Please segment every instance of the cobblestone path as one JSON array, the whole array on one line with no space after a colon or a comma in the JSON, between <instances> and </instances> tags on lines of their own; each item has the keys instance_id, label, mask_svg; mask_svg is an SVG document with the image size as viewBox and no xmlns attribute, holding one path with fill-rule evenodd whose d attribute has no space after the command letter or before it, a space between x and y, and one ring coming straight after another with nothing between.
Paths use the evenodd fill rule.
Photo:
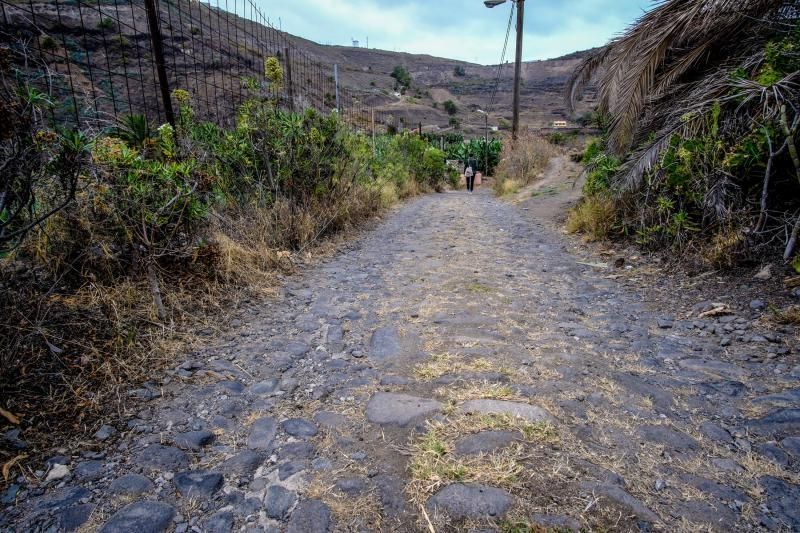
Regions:
<instances>
[{"instance_id":1,"label":"cobblestone path","mask_svg":"<svg viewBox=\"0 0 800 533\"><path fill-rule=\"evenodd\" d=\"M701 531L800 530L800 372L790 331L761 330L758 306L745 301L731 314L715 314L711 303L699 301L690 317L647 308L640 295L570 254L564 237L515 207L498 201L484 191L471 195L461 192L425 196L403 206L334 258L288 281L277 299L249 304L237 329L181 362L162 383L135 392L146 400L124 432L103 431L81 457L57 457L50 461L51 481L43 486L20 486L5 495L0 529L14 531L50 530L255 532L392 531Z\"/></svg>"}]
</instances>

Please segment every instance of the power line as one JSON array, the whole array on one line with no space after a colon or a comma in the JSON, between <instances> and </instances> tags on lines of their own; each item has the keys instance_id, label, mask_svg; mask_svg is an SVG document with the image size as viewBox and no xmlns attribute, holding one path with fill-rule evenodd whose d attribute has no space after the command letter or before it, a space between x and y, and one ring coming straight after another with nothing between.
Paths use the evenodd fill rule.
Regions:
<instances>
[{"instance_id":1,"label":"power line","mask_svg":"<svg viewBox=\"0 0 800 533\"><path fill-rule=\"evenodd\" d=\"M500 63L499 63L494 87L492 93L492 97L489 106L486 111L488 112L493 108L501 77L502 71L505 61L505 56L507 51L513 20L514 12L516 5L513 1L512 3L504 45L501 55Z\"/></svg>"}]
</instances>

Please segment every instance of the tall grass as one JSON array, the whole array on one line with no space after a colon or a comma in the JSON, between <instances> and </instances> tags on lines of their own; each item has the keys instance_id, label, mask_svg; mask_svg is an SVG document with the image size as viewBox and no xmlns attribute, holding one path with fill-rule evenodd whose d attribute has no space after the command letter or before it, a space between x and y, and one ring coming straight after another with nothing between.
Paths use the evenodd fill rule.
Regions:
<instances>
[{"instance_id":1,"label":"tall grass","mask_svg":"<svg viewBox=\"0 0 800 533\"><path fill-rule=\"evenodd\" d=\"M520 135L517 141L513 142L509 139L503 142L503 148L500 161L495 172L496 176L493 186L494 192L499 196L513 194L523 187L527 186L540 176L546 169L551 159L559 154L559 149L542 136L529 133L525 133Z\"/></svg>"}]
</instances>

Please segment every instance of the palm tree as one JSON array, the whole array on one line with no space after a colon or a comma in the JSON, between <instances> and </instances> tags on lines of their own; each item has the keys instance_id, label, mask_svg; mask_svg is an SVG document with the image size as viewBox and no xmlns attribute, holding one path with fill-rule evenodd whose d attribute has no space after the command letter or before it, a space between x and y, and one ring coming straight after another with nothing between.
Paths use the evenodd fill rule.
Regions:
<instances>
[{"instance_id":1,"label":"palm tree","mask_svg":"<svg viewBox=\"0 0 800 533\"><path fill-rule=\"evenodd\" d=\"M762 128L768 141L760 218L764 218L770 178L778 159L798 165L790 170L800 182L800 162L796 156L795 137L800 121L798 71L800 49L784 46L779 52L784 64L779 69L770 55L771 45L794 34L794 43L800 43L800 0L662 0L621 35L583 61L568 83L567 100L570 109L588 85L596 81L599 99L599 111L611 117L607 140L607 150L625 161L614 180L618 191L637 191L647 186L644 178L650 175L676 135L689 139L712 127L708 118L717 108L713 128L732 145L757 128ZM710 186L707 209L718 214L725 212L725 181L735 185L736 176L719 176L719 183ZM800 225L800 219L795 227L795 241Z\"/></svg>"}]
</instances>

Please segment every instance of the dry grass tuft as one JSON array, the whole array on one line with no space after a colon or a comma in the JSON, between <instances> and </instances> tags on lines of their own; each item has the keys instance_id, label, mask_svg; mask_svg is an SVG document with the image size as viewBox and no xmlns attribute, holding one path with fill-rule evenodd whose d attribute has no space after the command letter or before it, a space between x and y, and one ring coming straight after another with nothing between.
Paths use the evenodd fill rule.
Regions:
<instances>
[{"instance_id":1,"label":"dry grass tuft","mask_svg":"<svg viewBox=\"0 0 800 533\"><path fill-rule=\"evenodd\" d=\"M483 483L511 489L516 486L525 468L523 463L527 456L527 444L535 442L553 442L558 440L558 434L554 427L547 423L531 423L523 419L506 415L478 415L465 414L451 417L444 421L433 421L428 423L427 432L417 438L411 445L409 471L411 479L406 490L412 502L423 505L431 495L444 486L454 482L470 482ZM455 444L461 437L487 430L506 430L519 432L522 438L505 448L486 454L460 456L454 454Z\"/></svg>"},{"instance_id":2,"label":"dry grass tuft","mask_svg":"<svg viewBox=\"0 0 800 533\"><path fill-rule=\"evenodd\" d=\"M464 386L454 387L452 386L442 387L434 391L436 395L444 398L449 401L456 402L474 399L522 400L522 399L512 387L506 384L482 382L480 383L471 383Z\"/></svg>"},{"instance_id":3,"label":"dry grass tuft","mask_svg":"<svg viewBox=\"0 0 800 533\"><path fill-rule=\"evenodd\" d=\"M615 222L616 213L613 200L606 196L598 194L583 199L580 203L569 212L566 227L569 233L585 233L590 240L601 240L609 235Z\"/></svg>"},{"instance_id":4,"label":"dry grass tuft","mask_svg":"<svg viewBox=\"0 0 800 533\"><path fill-rule=\"evenodd\" d=\"M415 376L422 380L429 381L445 375L466 372L482 372L493 371L506 373L507 369L497 366L491 361L485 358L478 358L470 360L460 359L453 355L448 353L432 355L429 361L416 365L413 371Z\"/></svg>"},{"instance_id":5,"label":"dry grass tuft","mask_svg":"<svg viewBox=\"0 0 800 533\"><path fill-rule=\"evenodd\" d=\"M379 497L374 490L355 496L347 495L336 489L334 478L318 478L311 482L303 493L307 498L316 499L324 502L330 509L336 520L338 530L348 532L358 532L366 530L381 531L383 524L383 508ZM343 472L337 473L341 477Z\"/></svg>"},{"instance_id":6,"label":"dry grass tuft","mask_svg":"<svg viewBox=\"0 0 800 533\"><path fill-rule=\"evenodd\" d=\"M466 286L466 290L471 293L478 294L486 294L490 293L495 292L495 288L488 285L483 284L479 283L471 283Z\"/></svg>"},{"instance_id":7,"label":"dry grass tuft","mask_svg":"<svg viewBox=\"0 0 800 533\"><path fill-rule=\"evenodd\" d=\"M800 306L794 305L782 310L776 309L772 309L774 319L777 323L787 325L800 325Z\"/></svg>"},{"instance_id":8,"label":"dry grass tuft","mask_svg":"<svg viewBox=\"0 0 800 533\"><path fill-rule=\"evenodd\" d=\"M497 196L510 196L519 192L523 188L523 183L518 180L511 178L507 179L499 178L494 181L493 190Z\"/></svg>"}]
</instances>

